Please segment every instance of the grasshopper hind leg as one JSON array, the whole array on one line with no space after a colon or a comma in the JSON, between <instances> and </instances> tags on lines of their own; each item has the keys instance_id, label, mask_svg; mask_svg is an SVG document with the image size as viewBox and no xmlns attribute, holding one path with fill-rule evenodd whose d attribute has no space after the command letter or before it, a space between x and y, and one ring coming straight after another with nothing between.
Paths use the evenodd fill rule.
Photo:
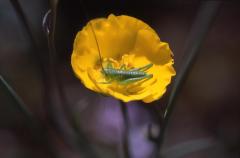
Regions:
<instances>
[{"instance_id":1,"label":"grasshopper hind leg","mask_svg":"<svg viewBox=\"0 0 240 158\"><path fill-rule=\"evenodd\" d=\"M151 63L149 64L148 64L142 67L138 68L131 69L131 71L145 71L152 67L154 65Z\"/></svg>"},{"instance_id":2,"label":"grasshopper hind leg","mask_svg":"<svg viewBox=\"0 0 240 158\"><path fill-rule=\"evenodd\" d=\"M119 68L122 70L126 70L127 69L125 64L124 64Z\"/></svg>"},{"instance_id":3,"label":"grasshopper hind leg","mask_svg":"<svg viewBox=\"0 0 240 158\"><path fill-rule=\"evenodd\" d=\"M146 79L150 79L154 76L151 74L147 74L147 75L139 77L134 78L130 78L119 82L119 83L125 85L123 84L128 84L132 83Z\"/></svg>"},{"instance_id":4,"label":"grasshopper hind leg","mask_svg":"<svg viewBox=\"0 0 240 158\"><path fill-rule=\"evenodd\" d=\"M99 84L108 84L112 83L112 80L108 80L110 81L102 82L96 82Z\"/></svg>"}]
</instances>

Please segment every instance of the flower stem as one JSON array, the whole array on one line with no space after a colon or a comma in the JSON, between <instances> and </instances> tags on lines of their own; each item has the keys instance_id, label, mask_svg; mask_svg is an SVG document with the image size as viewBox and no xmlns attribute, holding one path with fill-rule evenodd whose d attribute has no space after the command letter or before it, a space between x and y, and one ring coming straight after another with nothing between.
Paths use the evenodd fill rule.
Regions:
<instances>
[{"instance_id":1,"label":"flower stem","mask_svg":"<svg viewBox=\"0 0 240 158\"><path fill-rule=\"evenodd\" d=\"M192 27L187 41L185 45L184 54L186 54L184 58L185 60L178 75L176 77L175 82L172 89L167 106L164 116L164 118L158 144L158 149L161 150L166 133L166 129L176 101L177 97L181 90L191 69L194 62L204 40L211 25L217 14L217 12L221 3L220 1L205 1L207 2L203 2L199 10Z\"/></svg>"},{"instance_id":2,"label":"flower stem","mask_svg":"<svg viewBox=\"0 0 240 158\"><path fill-rule=\"evenodd\" d=\"M35 60L37 64L38 67L39 65L39 68L41 75L42 82L44 86L43 93L41 94L44 101L44 104L49 104L49 94L50 96L48 89L49 85L47 75L47 68L44 63L45 62L44 57L44 51L43 53L38 45L38 42L36 38L34 38L33 26L28 22L28 20L27 16L24 12L24 11L19 2L19 0L10 0L10 2L19 20L21 25L27 36L31 45L31 49L35 56Z\"/></svg>"},{"instance_id":3,"label":"flower stem","mask_svg":"<svg viewBox=\"0 0 240 158\"><path fill-rule=\"evenodd\" d=\"M2 86L5 90L6 91L9 93L16 103L17 104L14 104L16 108L17 109L23 113L26 118L32 123L32 119L33 115L29 109L27 107L23 101L17 94L12 87L8 84L6 80L4 80L4 79L0 74L0 85L2 85L1 88Z\"/></svg>"},{"instance_id":4,"label":"flower stem","mask_svg":"<svg viewBox=\"0 0 240 158\"><path fill-rule=\"evenodd\" d=\"M95 152L92 146L79 126L74 116L66 97L64 87L61 80L62 77L60 73L58 68L59 64L57 58L57 53L55 45L55 33L57 17L58 0L50 0L51 9L45 14L43 21L42 26L45 32L47 38L49 51L49 75L50 85L49 89L57 98L58 102L55 101L54 98L51 98L52 106L48 107L49 116L51 120L57 129L59 133L63 136L68 145L74 148L77 148L80 154L87 158L96 158L98 157Z\"/></svg>"},{"instance_id":5,"label":"flower stem","mask_svg":"<svg viewBox=\"0 0 240 158\"><path fill-rule=\"evenodd\" d=\"M131 158L130 150L129 137L129 120L127 108L126 104L124 102L120 101L120 105L123 119L123 142L122 146L123 150L123 157L126 158Z\"/></svg>"},{"instance_id":6,"label":"flower stem","mask_svg":"<svg viewBox=\"0 0 240 158\"><path fill-rule=\"evenodd\" d=\"M31 130L33 133L32 135L34 140L43 145L43 149L46 150L51 158L57 158L58 156L58 155L55 149L56 148L52 146L51 138L50 140L47 132L46 125L43 124L39 118L35 117L31 111L29 110L27 106L22 99L17 93L9 84L3 77L4 76L0 75L0 91L2 88L5 93L13 99L14 103L9 105L14 105L14 109L15 108L22 113L28 124L28 126Z\"/></svg>"}]
</instances>

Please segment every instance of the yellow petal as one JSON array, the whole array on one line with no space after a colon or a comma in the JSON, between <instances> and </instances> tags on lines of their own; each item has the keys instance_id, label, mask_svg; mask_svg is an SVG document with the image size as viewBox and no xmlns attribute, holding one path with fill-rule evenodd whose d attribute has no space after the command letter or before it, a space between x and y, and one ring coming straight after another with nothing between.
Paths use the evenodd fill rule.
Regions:
<instances>
[{"instance_id":1,"label":"yellow petal","mask_svg":"<svg viewBox=\"0 0 240 158\"><path fill-rule=\"evenodd\" d=\"M172 65L173 65L172 53L167 43L161 41L156 32L152 28L142 21L140 20L126 15L118 16L112 14L105 18L100 18L92 20L78 33L75 39L71 61L72 66L75 73L85 86L93 91L109 95L126 102L136 100L142 100L147 103L157 100L165 93L167 85L171 83L171 78L175 75L175 71ZM148 75L152 75L153 77L149 79L144 79L131 83L125 84L121 84L121 82L129 78L121 78L118 74L113 77L106 76L105 72L102 68L106 68L110 63L115 71L124 67L124 71L128 71L134 68L140 68L152 63L154 65L144 72Z\"/></svg>"}]
</instances>

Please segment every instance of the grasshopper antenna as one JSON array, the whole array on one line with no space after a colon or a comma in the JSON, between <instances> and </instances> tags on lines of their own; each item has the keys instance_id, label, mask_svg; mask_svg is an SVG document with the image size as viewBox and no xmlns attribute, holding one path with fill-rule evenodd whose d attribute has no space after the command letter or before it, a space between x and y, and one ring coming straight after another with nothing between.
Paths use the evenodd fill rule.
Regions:
<instances>
[{"instance_id":1,"label":"grasshopper antenna","mask_svg":"<svg viewBox=\"0 0 240 158\"><path fill-rule=\"evenodd\" d=\"M94 37L96 43L99 56L100 60L101 67L104 73L105 75L106 73L103 67L102 62L103 60L102 59L100 47L98 43L97 36L94 30L92 22L90 21L89 20L90 19L87 11L84 4L83 0L80 0L81 6L82 9L84 14L85 14L87 22L88 20L89 22L90 26L93 33Z\"/></svg>"},{"instance_id":2,"label":"grasshopper antenna","mask_svg":"<svg viewBox=\"0 0 240 158\"><path fill-rule=\"evenodd\" d=\"M89 23L94 36L94 38L96 42L97 47L99 56L102 69L105 74L106 74L102 64L103 59L102 61L102 58L99 44L98 43L97 37L92 24L91 21Z\"/></svg>"}]
</instances>

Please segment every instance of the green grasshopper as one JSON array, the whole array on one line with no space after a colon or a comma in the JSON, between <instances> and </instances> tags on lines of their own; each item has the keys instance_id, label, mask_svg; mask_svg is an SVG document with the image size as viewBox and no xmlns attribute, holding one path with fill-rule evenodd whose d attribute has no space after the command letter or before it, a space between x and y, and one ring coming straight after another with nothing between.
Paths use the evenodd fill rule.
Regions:
<instances>
[{"instance_id":1,"label":"green grasshopper","mask_svg":"<svg viewBox=\"0 0 240 158\"><path fill-rule=\"evenodd\" d=\"M148 74L144 71L146 71L154 65L151 63L139 68L126 69L126 67L127 66L123 65L118 69L117 69L113 67L111 62L108 61L107 65L108 66L104 68L102 64L102 59L100 51L100 47L99 47L96 34L90 21L90 26L94 36L97 46L101 64L103 76L104 75L108 81L106 82L101 82L99 83L105 84L109 84L114 81L115 81L120 84L124 84L124 85L132 83L146 79L149 79L153 77L153 75L152 74Z\"/></svg>"}]
</instances>

